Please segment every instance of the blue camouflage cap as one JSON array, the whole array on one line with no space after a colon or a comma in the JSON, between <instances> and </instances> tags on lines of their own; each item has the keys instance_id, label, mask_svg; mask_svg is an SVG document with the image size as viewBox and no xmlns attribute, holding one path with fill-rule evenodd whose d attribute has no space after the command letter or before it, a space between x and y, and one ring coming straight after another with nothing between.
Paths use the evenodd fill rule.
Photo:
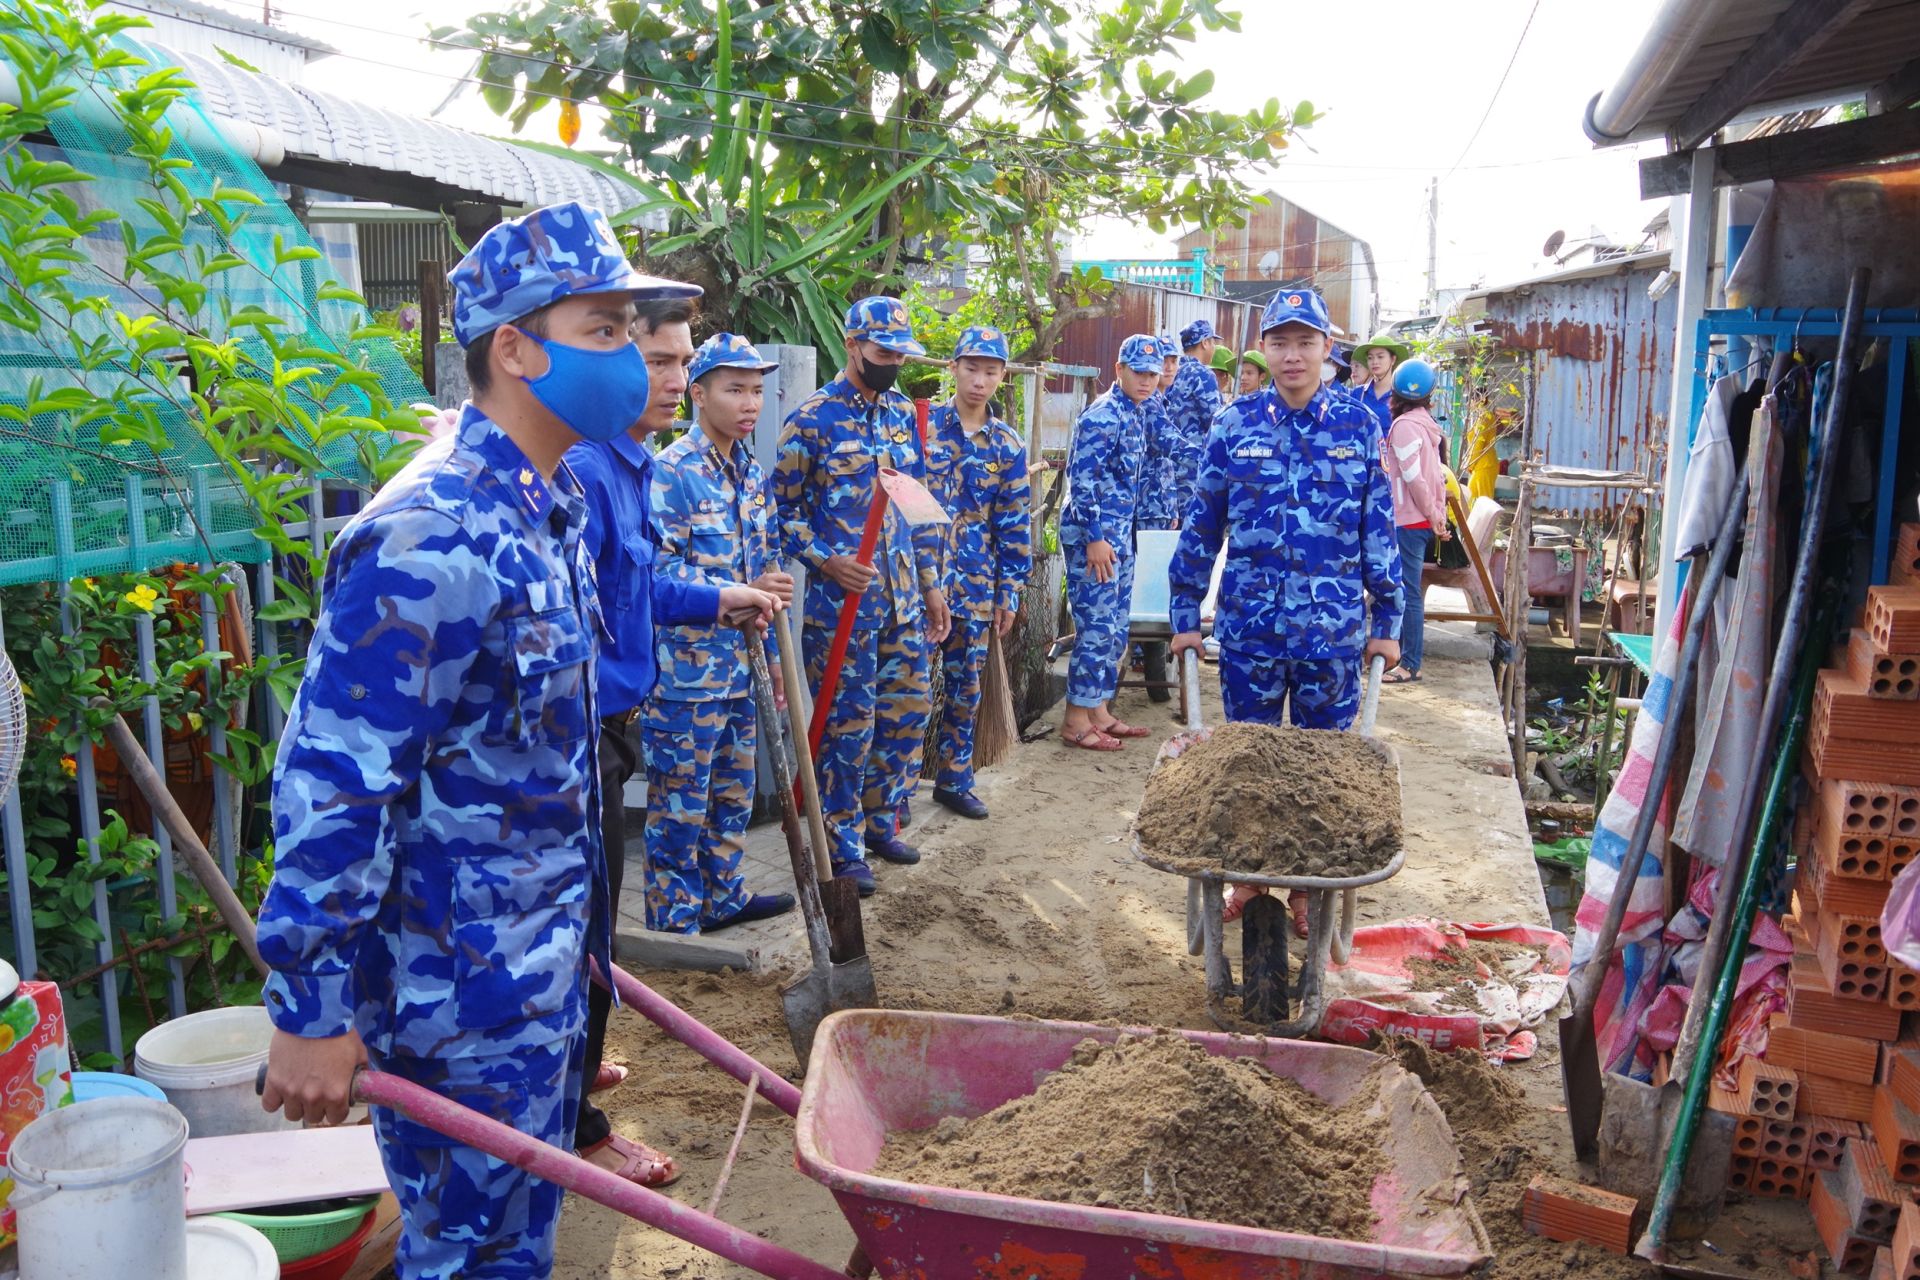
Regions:
<instances>
[{"instance_id":1,"label":"blue camouflage cap","mask_svg":"<svg viewBox=\"0 0 1920 1280\"><path fill-rule=\"evenodd\" d=\"M1177 359L1182 354L1180 346L1172 334L1162 334L1157 338L1162 359L1170 357Z\"/></svg>"},{"instance_id":2,"label":"blue camouflage cap","mask_svg":"<svg viewBox=\"0 0 1920 1280\"><path fill-rule=\"evenodd\" d=\"M1150 334L1135 334L1125 339L1120 346L1118 361L1133 371L1158 373L1162 372L1162 359L1159 341Z\"/></svg>"},{"instance_id":3,"label":"blue camouflage cap","mask_svg":"<svg viewBox=\"0 0 1920 1280\"><path fill-rule=\"evenodd\" d=\"M699 298L703 291L699 286L642 274L628 262L604 213L576 201L544 207L492 227L446 276L453 293L453 330L462 348L491 331L571 295L619 292L651 297Z\"/></svg>"},{"instance_id":4,"label":"blue camouflage cap","mask_svg":"<svg viewBox=\"0 0 1920 1280\"><path fill-rule=\"evenodd\" d=\"M1260 329L1263 334L1289 323L1303 324L1324 334L1331 334L1331 323L1324 299L1312 289L1288 290L1283 289L1275 294L1263 310Z\"/></svg>"},{"instance_id":5,"label":"blue camouflage cap","mask_svg":"<svg viewBox=\"0 0 1920 1280\"><path fill-rule=\"evenodd\" d=\"M1209 321L1202 319L1190 323L1180 330L1180 342L1183 349L1191 348L1208 339L1217 337L1216 331Z\"/></svg>"},{"instance_id":6,"label":"blue camouflage cap","mask_svg":"<svg viewBox=\"0 0 1920 1280\"><path fill-rule=\"evenodd\" d=\"M1010 362L1009 346L1004 331L988 326L971 326L960 335L953 353L953 359L968 358L996 359L1005 362Z\"/></svg>"},{"instance_id":7,"label":"blue camouflage cap","mask_svg":"<svg viewBox=\"0 0 1920 1280\"><path fill-rule=\"evenodd\" d=\"M871 341L884 349L908 355L926 355L924 347L914 339L906 307L897 299L880 294L856 301L848 310L845 322L845 336L851 339Z\"/></svg>"},{"instance_id":8,"label":"blue camouflage cap","mask_svg":"<svg viewBox=\"0 0 1920 1280\"><path fill-rule=\"evenodd\" d=\"M779 363L765 359L753 344L741 336L726 332L721 332L711 337L696 350L689 371L689 383L697 382L706 374L720 368L732 368L764 372L780 368Z\"/></svg>"}]
</instances>

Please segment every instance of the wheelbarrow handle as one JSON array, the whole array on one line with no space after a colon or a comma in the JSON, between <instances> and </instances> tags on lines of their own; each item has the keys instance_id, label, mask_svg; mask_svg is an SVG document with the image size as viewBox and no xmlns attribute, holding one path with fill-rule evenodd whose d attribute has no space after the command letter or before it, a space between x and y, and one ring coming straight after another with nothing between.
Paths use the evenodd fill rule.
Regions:
<instances>
[{"instance_id":1,"label":"wheelbarrow handle","mask_svg":"<svg viewBox=\"0 0 1920 1280\"><path fill-rule=\"evenodd\" d=\"M611 987L623 1004L632 1007L674 1039L687 1046L743 1084L757 1079L760 1093L789 1116L797 1117L801 1096L799 1088L615 964L611 970Z\"/></svg>"},{"instance_id":2,"label":"wheelbarrow handle","mask_svg":"<svg viewBox=\"0 0 1920 1280\"><path fill-rule=\"evenodd\" d=\"M788 1250L628 1180L579 1157L458 1104L422 1086L384 1072L362 1070L354 1078L354 1101L401 1112L414 1122L714 1254L766 1276L802 1280L844 1280L843 1273Z\"/></svg>"},{"instance_id":3,"label":"wheelbarrow handle","mask_svg":"<svg viewBox=\"0 0 1920 1280\"><path fill-rule=\"evenodd\" d=\"M1376 654L1368 662L1360 719L1360 732L1362 736L1373 737L1386 664L1384 656Z\"/></svg>"},{"instance_id":4,"label":"wheelbarrow handle","mask_svg":"<svg viewBox=\"0 0 1920 1280\"><path fill-rule=\"evenodd\" d=\"M1197 651L1189 649L1181 653L1181 675L1182 695L1186 719L1185 725L1186 731L1196 733L1203 728L1200 705L1200 659Z\"/></svg>"}]
</instances>

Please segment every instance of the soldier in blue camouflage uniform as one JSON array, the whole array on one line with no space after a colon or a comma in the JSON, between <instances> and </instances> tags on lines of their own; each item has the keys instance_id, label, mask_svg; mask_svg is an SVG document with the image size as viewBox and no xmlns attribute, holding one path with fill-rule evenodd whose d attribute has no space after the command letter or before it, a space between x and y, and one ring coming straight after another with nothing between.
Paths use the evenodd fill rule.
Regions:
<instances>
[{"instance_id":1,"label":"soldier in blue camouflage uniform","mask_svg":"<svg viewBox=\"0 0 1920 1280\"><path fill-rule=\"evenodd\" d=\"M973 791L973 734L990 629L1004 638L1016 617L1031 568L1031 513L1025 442L992 411L992 399L1004 380L1010 356L1004 332L975 325L962 333L953 352L954 399L932 410L927 443L927 486L951 517L944 550L943 583L954 623L943 646L944 705L938 737L935 801L965 817L984 820L989 811Z\"/></svg>"},{"instance_id":2,"label":"soldier in blue camouflage uniform","mask_svg":"<svg viewBox=\"0 0 1920 1280\"><path fill-rule=\"evenodd\" d=\"M1279 723L1290 710L1292 724L1306 728L1345 729L1357 713L1363 651L1397 663L1401 586L1390 483L1382 466L1376 428L1366 409L1322 390L1319 379L1330 327L1323 300L1309 290L1279 292L1263 311L1263 346L1275 384L1230 405L1208 442L1196 496L1169 571L1174 654L1200 647L1200 610L1219 548L1228 547L1215 624L1227 719ZM1365 602L1374 600L1370 627Z\"/></svg>"},{"instance_id":3,"label":"soldier in blue camouflage uniform","mask_svg":"<svg viewBox=\"0 0 1920 1280\"><path fill-rule=\"evenodd\" d=\"M1071 659L1066 711L1060 732L1064 744L1091 750L1120 751L1123 739L1148 736L1149 730L1119 721L1107 706L1117 687L1129 626L1136 504L1146 448L1144 409L1163 368L1157 339L1140 333L1121 343L1113 386L1082 413L1075 426L1069 454L1067 499L1059 521L1060 544L1065 555L1067 595L1077 638Z\"/></svg>"},{"instance_id":4,"label":"soldier in blue camouflage uniform","mask_svg":"<svg viewBox=\"0 0 1920 1280\"><path fill-rule=\"evenodd\" d=\"M1169 527L1180 528L1186 520L1207 438L1224 400L1210 361L1219 344L1212 324L1204 319L1187 324L1179 333L1183 352L1173 384L1164 395L1170 427L1166 461L1173 520Z\"/></svg>"},{"instance_id":5,"label":"soldier in blue camouflage uniform","mask_svg":"<svg viewBox=\"0 0 1920 1280\"><path fill-rule=\"evenodd\" d=\"M1135 529L1171 529L1179 527L1175 508L1176 494L1181 488L1173 476L1174 430L1167 408L1166 394L1178 375L1180 355L1178 346L1172 335L1162 335L1156 340L1162 361L1162 371L1154 391L1142 405L1146 444L1142 463L1135 517Z\"/></svg>"},{"instance_id":6,"label":"soldier in blue camouflage uniform","mask_svg":"<svg viewBox=\"0 0 1920 1280\"><path fill-rule=\"evenodd\" d=\"M755 774L756 722L749 665L739 632L712 625L661 627L657 633L659 679L640 716L648 783L646 913L649 930L679 933L708 932L785 913L795 905L791 894L749 894L742 875L743 837L750 818ZM764 374L779 367L738 335L721 332L696 351L688 374L699 424L655 456L649 509L659 542L658 573L687 583L717 586L738 582L773 588L775 514L765 475L747 442L761 414ZM770 631L766 642L771 654L777 641Z\"/></svg>"},{"instance_id":7,"label":"soldier in blue camouflage uniform","mask_svg":"<svg viewBox=\"0 0 1920 1280\"><path fill-rule=\"evenodd\" d=\"M854 879L865 896L876 888L865 851L900 865L919 861L919 852L898 838L898 814L918 777L929 713L929 648L945 640L951 619L940 579L942 532L937 526L914 530L889 505L871 567L858 564L856 554L883 466L923 479L924 463L912 401L892 387L908 354L924 354L899 300L876 296L854 303L845 319L846 367L791 414L783 429L773 485L784 556L807 566L803 645L808 681L818 696L842 603L850 590L861 592L854 628L817 761L834 873Z\"/></svg>"},{"instance_id":8,"label":"soldier in blue camouflage uniform","mask_svg":"<svg viewBox=\"0 0 1920 1280\"><path fill-rule=\"evenodd\" d=\"M579 1100L586 956L608 963L610 911L598 821L596 642L604 627L592 566L581 537L587 506L561 455L578 440L620 433L648 402L648 370L629 338L636 296L694 289L640 275L627 264L603 215L569 203L492 228L448 277L474 392L456 432L424 447L338 536L328 559L322 612L277 755L274 784L275 871L258 920L266 1007L275 1027L262 1105L296 1120L342 1120L359 1063L409 1079L549 1143L568 1144ZM378 1107L373 1127L404 1224L394 1267L401 1280L547 1277L562 1190Z\"/></svg>"}]
</instances>

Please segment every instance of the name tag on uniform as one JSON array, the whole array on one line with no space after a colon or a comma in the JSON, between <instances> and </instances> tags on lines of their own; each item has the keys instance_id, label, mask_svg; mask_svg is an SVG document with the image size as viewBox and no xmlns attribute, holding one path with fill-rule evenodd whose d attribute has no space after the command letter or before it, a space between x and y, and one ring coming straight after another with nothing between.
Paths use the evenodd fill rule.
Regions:
<instances>
[{"instance_id":1,"label":"name tag on uniform","mask_svg":"<svg viewBox=\"0 0 1920 1280\"><path fill-rule=\"evenodd\" d=\"M1269 446L1255 446L1246 446L1235 452L1233 456L1237 459L1262 459L1274 457L1274 450Z\"/></svg>"},{"instance_id":2,"label":"name tag on uniform","mask_svg":"<svg viewBox=\"0 0 1920 1280\"><path fill-rule=\"evenodd\" d=\"M528 582L528 595L530 608L535 613L545 613L568 606L567 585L555 579L538 579Z\"/></svg>"},{"instance_id":3,"label":"name tag on uniform","mask_svg":"<svg viewBox=\"0 0 1920 1280\"><path fill-rule=\"evenodd\" d=\"M847 440L834 445L830 452L834 454L852 454L864 452L864 442L857 440Z\"/></svg>"}]
</instances>

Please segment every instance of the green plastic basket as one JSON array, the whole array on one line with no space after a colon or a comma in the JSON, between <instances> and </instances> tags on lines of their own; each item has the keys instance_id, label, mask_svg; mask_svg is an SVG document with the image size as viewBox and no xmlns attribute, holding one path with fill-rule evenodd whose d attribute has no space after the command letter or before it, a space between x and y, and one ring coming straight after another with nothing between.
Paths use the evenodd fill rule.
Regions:
<instances>
[{"instance_id":1,"label":"green plastic basket","mask_svg":"<svg viewBox=\"0 0 1920 1280\"><path fill-rule=\"evenodd\" d=\"M350 1238L376 1206L379 1197L370 1196L355 1200L339 1208L304 1214L271 1214L240 1212L221 1213L215 1216L231 1219L259 1230L271 1243L280 1262L284 1264L298 1262L331 1249Z\"/></svg>"}]
</instances>

